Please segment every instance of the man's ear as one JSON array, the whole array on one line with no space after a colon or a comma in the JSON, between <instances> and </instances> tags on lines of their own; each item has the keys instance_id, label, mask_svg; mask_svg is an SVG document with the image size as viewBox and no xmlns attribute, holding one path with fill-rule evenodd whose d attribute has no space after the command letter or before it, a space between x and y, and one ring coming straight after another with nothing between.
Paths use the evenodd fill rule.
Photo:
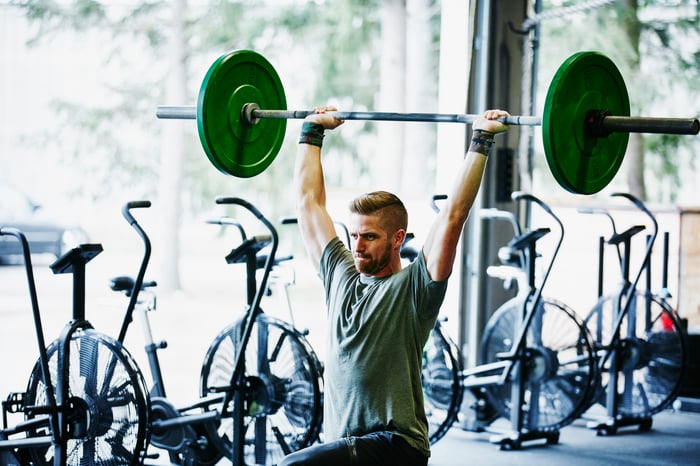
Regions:
<instances>
[{"instance_id":1,"label":"man's ear","mask_svg":"<svg viewBox=\"0 0 700 466\"><path fill-rule=\"evenodd\" d=\"M393 239L394 237L394 247L400 249L405 239L406 235L406 231L404 229L400 229L395 232Z\"/></svg>"}]
</instances>

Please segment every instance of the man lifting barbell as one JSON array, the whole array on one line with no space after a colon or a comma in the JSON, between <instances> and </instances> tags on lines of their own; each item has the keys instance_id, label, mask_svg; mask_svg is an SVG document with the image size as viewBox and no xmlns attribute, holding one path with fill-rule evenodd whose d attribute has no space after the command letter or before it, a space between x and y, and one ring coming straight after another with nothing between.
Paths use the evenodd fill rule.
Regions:
<instances>
[{"instance_id":1,"label":"man lifting barbell","mask_svg":"<svg viewBox=\"0 0 700 466\"><path fill-rule=\"evenodd\" d=\"M295 179L299 224L306 249L324 284L328 319L324 401L324 430L327 443L314 445L286 456L280 466L303 465L378 465L426 465L430 454L428 424L424 410L421 380L422 351L442 304L456 255L458 241L480 186L490 148L496 134L507 130L508 126L496 119L509 115L504 110L491 110L473 123L473 138L445 207L435 219L418 258L406 268L402 268L399 252L405 237L408 221L406 209L400 199L391 193L380 191L359 196L350 203L350 229L353 252L348 251L336 234L334 224L326 208L326 196L321 156L324 131L337 128L343 121L328 113L337 110L332 107L318 107L303 123L295 167Z\"/></svg>"},{"instance_id":2,"label":"man lifting barbell","mask_svg":"<svg viewBox=\"0 0 700 466\"><path fill-rule=\"evenodd\" d=\"M623 161L630 133L700 134L700 121L696 118L632 117L626 86L619 70L607 56L595 51L576 52L561 64L549 85L541 118L533 115L511 116L501 111L487 112L485 120L482 115L417 113L359 112L288 110L284 87L272 64L253 50L234 50L219 57L209 68L201 84L196 106L158 106L157 118L195 119L202 148L210 162L221 172L243 178L258 176L272 164L284 143L287 119L306 119L297 168L299 194L305 220L302 230L316 266L323 272L332 326L330 332L335 365L325 371L334 403L325 401L330 437L336 441L290 457L284 464L342 464L334 454L348 454L349 448L364 455L366 442L381 451L384 444L393 461L375 460L374 464L407 463L396 459L397 451L417 452L417 464L425 464L428 451L427 430L420 393L420 362L415 359L442 299L441 288L452 267L456 242L479 186L493 132L505 131L509 125L540 126L545 159L554 179L568 192L587 195L599 192L611 183ZM380 194L397 206L365 211L365 204L375 202L375 195L356 201L354 255L339 246L326 213L320 153L324 130L337 127L344 120L401 121L474 124L475 135L450 205L452 212L445 212L436 222L418 263L400 271L396 267L396 242L405 235L405 225L394 223L390 211L406 212L392 195ZM404 285L408 293L399 293L390 308L412 319L398 324L392 338L413 336L415 340L401 340L398 360L380 350L386 348L384 332L376 333L378 324L355 326L367 318L366 295L383 302ZM235 444L231 461L242 462L242 437ZM413 286L421 297L439 302L433 306L411 297ZM419 319L414 303L419 303L427 321ZM411 334L404 325L414 325L417 333ZM343 372L349 364L362 370ZM366 387L363 392L353 392L354 385ZM382 344L376 351L370 346L380 340ZM343 399L344 389L354 396ZM373 422L358 416L368 413ZM338 440L343 434L351 434L346 440ZM370 369L385 371L373 375ZM374 385L387 376L386 383ZM362 435L372 433L372 441Z\"/></svg>"}]
</instances>

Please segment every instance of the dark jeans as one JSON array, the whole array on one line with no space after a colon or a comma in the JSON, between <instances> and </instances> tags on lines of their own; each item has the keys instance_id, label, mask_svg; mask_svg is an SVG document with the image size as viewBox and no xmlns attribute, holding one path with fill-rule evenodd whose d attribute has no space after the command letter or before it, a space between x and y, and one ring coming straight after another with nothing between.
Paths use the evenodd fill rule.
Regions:
<instances>
[{"instance_id":1,"label":"dark jeans","mask_svg":"<svg viewBox=\"0 0 700 466\"><path fill-rule=\"evenodd\" d=\"M401 437L391 432L375 432L363 436L346 438L323 444L316 444L293 453L284 458L278 466L427 466L428 458L412 447Z\"/></svg>"}]
</instances>

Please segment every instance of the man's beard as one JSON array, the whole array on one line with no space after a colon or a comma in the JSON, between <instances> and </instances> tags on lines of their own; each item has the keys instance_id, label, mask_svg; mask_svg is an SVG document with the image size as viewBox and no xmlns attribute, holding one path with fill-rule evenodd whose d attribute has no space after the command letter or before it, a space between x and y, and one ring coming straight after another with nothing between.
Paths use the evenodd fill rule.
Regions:
<instances>
[{"instance_id":1,"label":"man's beard","mask_svg":"<svg viewBox=\"0 0 700 466\"><path fill-rule=\"evenodd\" d=\"M391 257L391 246L392 245L388 244L382 255L377 259L370 259L369 261L365 260L358 262L356 257L355 265L358 272L367 275L374 275L383 269L389 264ZM360 256L361 259L367 259L366 257Z\"/></svg>"}]
</instances>

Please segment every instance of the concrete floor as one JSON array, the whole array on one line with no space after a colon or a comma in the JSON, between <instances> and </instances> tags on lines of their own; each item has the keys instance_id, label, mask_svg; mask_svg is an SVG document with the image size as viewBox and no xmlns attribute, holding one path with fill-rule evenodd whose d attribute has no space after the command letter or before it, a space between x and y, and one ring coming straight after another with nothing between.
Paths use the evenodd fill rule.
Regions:
<instances>
[{"instance_id":1,"label":"concrete floor","mask_svg":"<svg viewBox=\"0 0 700 466\"><path fill-rule=\"evenodd\" d=\"M541 442L534 442L519 450L505 451L489 441L490 434L468 432L454 427L434 447L429 466L518 466L522 465L553 466L569 465L582 466L700 465L700 413L696 411L700 405L696 398L678 404L684 409L664 411L653 417L652 430L643 433L635 427L622 428L613 436L597 436L595 430L588 429L585 420L579 420L561 430L559 444L545 445ZM498 427L496 422L492 427Z\"/></svg>"}]
</instances>

